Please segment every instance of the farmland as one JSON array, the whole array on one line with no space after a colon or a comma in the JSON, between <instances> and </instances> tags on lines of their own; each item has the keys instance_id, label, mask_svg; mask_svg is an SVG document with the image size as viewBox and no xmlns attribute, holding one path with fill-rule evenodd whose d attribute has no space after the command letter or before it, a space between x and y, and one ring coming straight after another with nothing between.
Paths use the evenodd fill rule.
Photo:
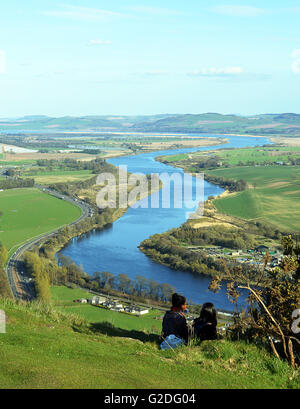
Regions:
<instances>
[{"instance_id":1,"label":"farmland","mask_svg":"<svg viewBox=\"0 0 300 409\"><path fill-rule=\"evenodd\" d=\"M300 192L299 186L300 180L300 167L268 166L266 167L236 167L236 168L208 171L207 173L211 175L232 179L243 179L251 186L246 191L235 193L226 197L214 200L214 203L219 211L231 215L247 219L262 219L278 227L284 231L300 231L300 204L299 206Z\"/></svg>"},{"instance_id":2,"label":"farmland","mask_svg":"<svg viewBox=\"0 0 300 409\"><path fill-rule=\"evenodd\" d=\"M71 182L89 179L92 175L92 170L82 170L78 171L74 170L55 170L47 172L43 172L36 170L38 171L29 171L25 173L25 176L31 178L33 177L36 183L44 185L48 185L54 183L62 183Z\"/></svg>"},{"instance_id":3,"label":"farmland","mask_svg":"<svg viewBox=\"0 0 300 409\"><path fill-rule=\"evenodd\" d=\"M300 208L299 204L300 194L300 166L292 164L300 162L300 147L266 146L255 148L229 149L193 153L188 155L175 155L168 157L159 157L160 160L185 169L185 171L196 173L203 172L209 177L216 177L226 180L244 180L247 184L247 190L233 193L217 199L213 202L219 212L229 215L250 220L259 220L264 221L286 232L300 232Z\"/></svg>"},{"instance_id":4,"label":"farmland","mask_svg":"<svg viewBox=\"0 0 300 409\"><path fill-rule=\"evenodd\" d=\"M113 134L97 133L78 133L74 132L62 133L58 132L50 135L27 133L21 136L18 135L12 136L8 134L0 135L0 144L14 146L15 151L11 152L6 152L0 160L0 164L4 165L10 163L14 164L31 163L43 159L55 159L62 160L66 158L81 160L92 160L98 158L103 158L162 150L195 147L216 145L227 142L226 138L220 137L191 136L184 134L177 135L134 133L117 133Z\"/></svg>"},{"instance_id":5,"label":"farmland","mask_svg":"<svg viewBox=\"0 0 300 409\"><path fill-rule=\"evenodd\" d=\"M2 215L0 219L0 241L11 251L26 240L35 237L53 230L63 225L70 223L80 217L81 210L68 202L63 201L42 192L37 189L30 188L24 189L13 189L0 192L1 204L1 209Z\"/></svg>"},{"instance_id":6,"label":"farmland","mask_svg":"<svg viewBox=\"0 0 300 409\"><path fill-rule=\"evenodd\" d=\"M187 161L191 166L194 162L196 164L204 159L213 158L219 162L219 167L229 167L239 165L247 165L272 164L275 162L280 162L289 163L296 160L300 160L300 146L265 146L263 147L232 149L225 149L206 152L197 152L190 154L171 155L167 157L161 157L171 163L182 162ZM294 145L299 139L294 138Z\"/></svg>"}]
</instances>

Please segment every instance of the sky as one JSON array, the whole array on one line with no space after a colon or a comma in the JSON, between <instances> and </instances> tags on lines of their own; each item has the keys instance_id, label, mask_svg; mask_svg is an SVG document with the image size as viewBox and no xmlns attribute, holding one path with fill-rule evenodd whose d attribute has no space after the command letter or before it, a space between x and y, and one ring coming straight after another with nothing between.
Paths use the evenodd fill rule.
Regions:
<instances>
[{"instance_id":1,"label":"sky","mask_svg":"<svg viewBox=\"0 0 300 409\"><path fill-rule=\"evenodd\" d=\"M300 0L290 0L186 0L106 0L11 0L0 4L0 117L14 117L26 115L74 116L89 115L129 115L176 114L214 112L245 115L264 113L300 112Z\"/></svg>"}]
</instances>

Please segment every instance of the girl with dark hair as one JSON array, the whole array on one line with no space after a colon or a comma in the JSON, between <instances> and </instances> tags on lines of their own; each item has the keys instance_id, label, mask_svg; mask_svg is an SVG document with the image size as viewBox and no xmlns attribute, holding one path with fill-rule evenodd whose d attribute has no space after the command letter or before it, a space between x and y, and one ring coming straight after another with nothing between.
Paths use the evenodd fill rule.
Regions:
<instances>
[{"instance_id":1,"label":"girl with dark hair","mask_svg":"<svg viewBox=\"0 0 300 409\"><path fill-rule=\"evenodd\" d=\"M217 324L217 311L212 303L207 302L203 304L200 314L199 318L195 319L193 325L195 338L197 338L201 341L208 340L215 340L217 337L217 330L216 332Z\"/></svg>"},{"instance_id":2,"label":"girl with dark hair","mask_svg":"<svg viewBox=\"0 0 300 409\"><path fill-rule=\"evenodd\" d=\"M161 345L161 349L166 349L171 346L172 347L181 345L188 342L188 329L186 321L184 314L187 305L185 297L176 293L172 294L172 305L171 310L167 311L163 319L162 332L163 343Z\"/></svg>"}]
</instances>

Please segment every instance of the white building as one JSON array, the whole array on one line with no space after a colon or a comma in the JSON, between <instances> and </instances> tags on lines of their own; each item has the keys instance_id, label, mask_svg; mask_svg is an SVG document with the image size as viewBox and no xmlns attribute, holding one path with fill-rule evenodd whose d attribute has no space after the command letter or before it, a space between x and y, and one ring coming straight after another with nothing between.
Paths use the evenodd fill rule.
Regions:
<instances>
[{"instance_id":1,"label":"white building","mask_svg":"<svg viewBox=\"0 0 300 409\"><path fill-rule=\"evenodd\" d=\"M93 296L93 297L89 299L89 303L93 305L101 305L107 301L108 300L104 297L100 296Z\"/></svg>"}]
</instances>

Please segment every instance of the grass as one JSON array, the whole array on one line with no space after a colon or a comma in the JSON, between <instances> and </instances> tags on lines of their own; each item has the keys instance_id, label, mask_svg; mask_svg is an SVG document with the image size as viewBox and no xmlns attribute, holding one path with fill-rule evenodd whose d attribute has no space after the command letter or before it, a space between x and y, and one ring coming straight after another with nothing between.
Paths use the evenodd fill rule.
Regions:
<instances>
[{"instance_id":1,"label":"grass","mask_svg":"<svg viewBox=\"0 0 300 409\"><path fill-rule=\"evenodd\" d=\"M11 161L0 161L0 166L5 167L11 165L15 166L20 165L36 164L36 160L32 160L28 159L30 160Z\"/></svg>"},{"instance_id":2,"label":"grass","mask_svg":"<svg viewBox=\"0 0 300 409\"><path fill-rule=\"evenodd\" d=\"M174 351L161 351L158 347L158 338L145 336L142 342L139 336L143 333L136 331L128 331L120 336L120 329L112 325L110 335L105 335L101 329L101 325L92 325L75 315L65 314L53 308L36 304L23 304L0 299L0 309L5 311L7 318L6 334L0 334L0 388L98 388L103 389L122 388L144 389L163 388L185 389L196 388L300 388L299 371L292 370L287 363L280 361L253 345L247 345L241 342L233 342L221 340L204 342L200 346L182 347Z\"/></svg>"},{"instance_id":3,"label":"grass","mask_svg":"<svg viewBox=\"0 0 300 409\"><path fill-rule=\"evenodd\" d=\"M214 203L219 211L230 215L248 219L262 219L285 231L300 231L300 207L299 203L300 195L299 185L300 181L300 167L292 166L278 166L250 167L245 166L226 169L219 169L206 172L211 175L224 177L230 179L244 179L252 187L248 190L215 200Z\"/></svg>"},{"instance_id":4,"label":"grass","mask_svg":"<svg viewBox=\"0 0 300 409\"><path fill-rule=\"evenodd\" d=\"M188 160L189 159L189 155L187 154L176 154L178 155L174 155L162 156L162 158L167 159L168 162L173 163L171 162L176 162L184 160Z\"/></svg>"},{"instance_id":5,"label":"grass","mask_svg":"<svg viewBox=\"0 0 300 409\"><path fill-rule=\"evenodd\" d=\"M267 161L278 161L289 162L293 158L299 158L300 152L300 147L275 147L271 146L269 147L260 147L224 150L214 151L215 154L231 166L235 166L240 162L247 164L248 161L252 162L252 161L258 164ZM201 153L197 153L193 155L194 160L201 155Z\"/></svg>"},{"instance_id":6,"label":"grass","mask_svg":"<svg viewBox=\"0 0 300 409\"><path fill-rule=\"evenodd\" d=\"M0 209L3 214L0 220L0 241L7 247L8 251L27 240L56 229L63 225L68 224L80 217L82 211L77 207L70 203L56 198L40 191L34 188L25 188L21 189L13 189L0 192Z\"/></svg>"},{"instance_id":7,"label":"grass","mask_svg":"<svg viewBox=\"0 0 300 409\"><path fill-rule=\"evenodd\" d=\"M161 320L154 319L157 317L161 317L164 312L157 310L150 310L149 313L142 317L117 312L87 304L74 303L73 300L80 298L90 298L92 294L80 289L73 289L62 286L51 286L51 295L54 305L59 309L65 312L74 313L82 317L90 322L96 322L101 321L106 323L108 330L110 325L116 326L122 330L127 331L136 330L148 333L153 332L160 335L161 329Z\"/></svg>"},{"instance_id":8,"label":"grass","mask_svg":"<svg viewBox=\"0 0 300 409\"><path fill-rule=\"evenodd\" d=\"M71 171L63 170L57 170L50 172L41 172L35 173L31 172L27 172L25 176L30 178L34 178L36 183L41 184L48 185L54 183L64 183L83 180L89 179L92 175L92 171L90 170Z\"/></svg>"}]
</instances>

